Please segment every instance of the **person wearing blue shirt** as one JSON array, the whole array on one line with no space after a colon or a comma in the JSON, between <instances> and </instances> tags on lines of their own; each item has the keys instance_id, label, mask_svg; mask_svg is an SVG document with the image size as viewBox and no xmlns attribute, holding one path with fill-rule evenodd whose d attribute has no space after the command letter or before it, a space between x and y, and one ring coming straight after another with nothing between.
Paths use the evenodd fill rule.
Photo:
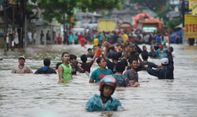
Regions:
<instances>
[{"instance_id":1,"label":"person wearing blue shirt","mask_svg":"<svg viewBox=\"0 0 197 117\"><path fill-rule=\"evenodd\" d=\"M121 102L119 100L112 97L111 97L114 92L116 88L116 79L112 77L107 77L103 78L100 82L99 91L100 89L100 95L95 94L94 96L90 98L86 104L86 111L90 112L99 111L117 111L122 109L123 107L121 106Z\"/></svg>"},{"instance_id":2,"label":"person wearing blue shirt","mask_svg":"<svg viewBox=\"0 0 197 117\"><path fill-rule=\"evenodd\" d=\"M103 57L99 57L99 59L98 57L96 61L99 66L99 68L98 68L92 72L89 82L90 83L98 83L104 76L113 74L112 70L106 68L107 63L105 59Z\"/></svg>"},{"instance_id":3,"label":"person wearing blue shirt","mask_svg":"<svg viewBox=\"0 0 197 117\"><path fill-rule=\"evenodd\" d=\"M52 68L50 66L51 60L49 58L45 58L43 61L44 66L40 68L35 71L35 74L56 74L56 71Z\"/></svg>"}]
</instances>

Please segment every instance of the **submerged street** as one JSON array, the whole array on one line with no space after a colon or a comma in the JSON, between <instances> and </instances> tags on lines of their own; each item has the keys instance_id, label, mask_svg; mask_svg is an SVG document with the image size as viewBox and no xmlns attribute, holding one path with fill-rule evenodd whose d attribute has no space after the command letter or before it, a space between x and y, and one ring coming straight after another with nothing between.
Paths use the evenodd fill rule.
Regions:
<instances>
[{"instance_id":1,"label":"submerged street","mask_svg":"<svg viewBox=\"0 0 197 117\"><path fill-rule=\"evenodd\" d=\"M139 79L140 87L135 88L131 87L123 88L118 87L113 97L120 99L125 110L116 112L99 112L89 113L85 111L85 105L89 98L95 94L99 94L98 88L98 84L89 84L89 76L86 74L78 73L74 77L72 81L64 85L57 83L58 79L57 74L49 75L23 74L12 74L11 69L17 65L17 58L13 58L13 56L9 55L4 59L0 61L0 117L66 117L74 117L110 117L142 117L146 116L151 117L196 117L197 113L197 79L196 81L197 76L196 72L197 66L197 54L196 47L190 47L187 45L172 45L174 48L174 80L159 80L155 77L151 76L145 71L139 72ZM43 64L41 59L27 58L26 63L29 66L34 70L42 66ZM58 58L60 55L56 58L52 59L52 67L54 68L56 63L59 62ZM79 53L82 49L78 46L74 53ZM151 59L149 60L159 64L159 60L155 59Z\"/></svg>"}]
</instances>

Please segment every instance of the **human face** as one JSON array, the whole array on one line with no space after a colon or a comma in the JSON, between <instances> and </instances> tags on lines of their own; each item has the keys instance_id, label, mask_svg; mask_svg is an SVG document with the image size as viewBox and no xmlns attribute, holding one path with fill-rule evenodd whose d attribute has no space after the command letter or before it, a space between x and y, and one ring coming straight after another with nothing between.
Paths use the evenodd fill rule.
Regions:
<instances>
[{"instance_id":1,"label":"human face","mask_svg":"<svg viewBox=\"0 0 197 117\"><path fill-rule=\"evenodd\" d=\"M112 91L113 93L113 88L110 86L107 85L103 87L103 95L104 97L108 97L111 96Z\"/></svg>"},{"instance_id":2,"label":"human face","mask_svg":"<svg viewBox=\"0 0 197 117\"><path fill-rule=\"evenodd\" d=\"M23 66L25 64L25 60L23 59L18 59L19 65Z\"/></svg>"},{"instance_id":3,"label":"human face","mask_svg":"<svg viewBox=\"0 0 197 117\"><path fill-rule=\"evenodd\" d=\"M98 47L96 46L93 47L93 52L95 53Z\"/></svg>"},{"instance_id":4,"label":"human face","mask_svg":"<svg viewBox=\"0 0 197 117\"><path fill-rule=\"evenodd\" d=\"M105 68L107 64L107 62L102 58L99 65L100 65L101 68Z\"/></svg>"},{"instance_id":5,"label":"human face","mask_svg":"<svg viewBox=\"0 0 197 117\"><path fill-rule=\"evenodd\" d=\"M68 63L70 59L70 55L68 54L64 54L62 58L63 62L64 62Z\"/></svg>"},{"instance_id":6,"label":"human face","mask_svg":"<svg viewBox=\"0 0 197 117\"><path fill-rule=\"evenodd\" d=\"M132 65L131 63L132 68L137 69L139 64L138 65L138 61L137 60L133 60Z\"/></svg>"},{"instance_id":7,"label":"human face","mask_svg":"<svg viewBox=\"0 0 197 117\"><path fill-rule=\"evenodd\" d=\"M118 52L122 52L123 50L121 46L116 46L116 51Z\"/></svg>"},{"instance_id":8,"label":"human face","mask_svg":"<svg viewBox=\"0 0 197 117\"><path fill-rule=\"evenodd\" d=\"M147 47L145 46L143 46L143 50L146 51L147 49Z\"/></svg>"}]
</instances>

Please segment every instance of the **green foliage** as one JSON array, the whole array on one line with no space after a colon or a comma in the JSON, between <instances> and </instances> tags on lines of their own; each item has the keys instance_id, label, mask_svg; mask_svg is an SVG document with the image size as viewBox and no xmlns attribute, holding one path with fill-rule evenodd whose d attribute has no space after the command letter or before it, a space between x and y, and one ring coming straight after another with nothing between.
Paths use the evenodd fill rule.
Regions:
<instances>
[{"instance_id":1,"label":"green foliage","mask_svg":"<svg viewBox=\"0 0 197 117\"><path fill-rule=\"evenodd\" d=\"M92 0L91 4L88 5L88 8L91 10L95 10L102 9L107 10L115 8L120 8L121 6L121 2L123 1L119 0Z\"/></svg>"},{"instance_id":2,"label":"green foliage","mask_svg":"<svg viewBox=\"0 0 197 117\"><path fill-rule=\"evenodd\" d=\"M156 12L159 18L163 18L165 20L163 21L168 21L169 20L166 16L166 14L170 11L170 7L166 6L168 7L165 7L162 11L158 11Z\"/></svg>"},{"instance_id":3,"label":"green foliage","mask_svg":"<svg viewBox=\"0 0 197 117\"><path fill-rule=\"evenodd\" d=\"M173 29L182 22L181 18L175 18L177 19L170 20L166 22L167 29L168 28Z\"/></svg>"},{"instance_id":4,"label":"green foliage","mask_svg":"<svg viewBox=\"0 0 197 117\"><path fill-rule=\"evenodd\" d=\"M86 11L88 9L89 11L93 11L101 9L105 9L106 10L114 8L120 8L121 6L121 0L37 0L39 7L44 10L43 15L45 20L52 21L53 18L55 18L61 23L68 21L69 23L70 19L68 19L74 15L74 8L77 8L83 10L81 11ZM65 14L67 15L67 19L66 20Z\"/></svg>"},{"instance_id":5,"label":"green foliage","mask_svg":"<svg viewBox=\"0 0 197 117\"><path fill-rule=\"evenodd\" d=\"M162 11L163 8L166 4L166 0L131 0L132 3L137 3L143 6L147 7L152 10L156 12L158 11Z\"/></svg>"}]
</instances>

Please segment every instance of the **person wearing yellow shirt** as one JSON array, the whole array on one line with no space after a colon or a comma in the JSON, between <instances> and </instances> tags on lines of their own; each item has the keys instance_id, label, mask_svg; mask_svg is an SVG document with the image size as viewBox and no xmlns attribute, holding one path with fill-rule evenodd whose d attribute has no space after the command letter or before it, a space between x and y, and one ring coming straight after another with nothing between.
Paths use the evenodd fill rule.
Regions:
<instances>
[{"instance_id":1,"label":"person wearing yellow shirt","mask_svg":"<svg viewBox=\"0 0 197 117\"><path fill-rule=\"evenodd\" d=\"M127 34L125 32L122 36L122 38L124 43L128 42L129 38Z\"/></svg>"},{"instance_id":2,"label":"person wearing yellow shirt","mask_svg":"<svg viewBox=\"0 0 197 117\"><path fill-rule=\"evenodd\" d=\"M96 38L94 38L93 43L94 46L98 46L99 42L99 40L96 36Z\"/></svg>"}]
</instances>

